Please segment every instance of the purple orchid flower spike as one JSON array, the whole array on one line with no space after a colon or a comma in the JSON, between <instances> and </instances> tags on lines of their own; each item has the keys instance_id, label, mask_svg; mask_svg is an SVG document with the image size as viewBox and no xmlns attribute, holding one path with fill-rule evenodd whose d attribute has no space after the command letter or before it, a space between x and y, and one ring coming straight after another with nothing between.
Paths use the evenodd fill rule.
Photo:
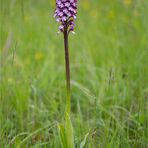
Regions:
<instances>
[{"instance_id":1,"label":"purple orchid flower spike","mask_svg":"<svg viewBox=\"0 0 148 148\"><path fill-rule=\"evenodd\" d=\"M74 30L74 20L76 19L77 9L77 0L56 0L56 8L54 16L56 18L57 22L59 22L62 24L59 26L59 30L62 32L67 31L69 35L69 32L73 32Z\"/></svg>"},{"instance_id":2,"label":"purple orchid flower spike","mask_svg":"<svg viewBox=\"0 0 148 148\"><path fill-rule=\"evenodd\" d=\"M55 17L57 22L60 22L59 31L63 33L64 37L65 53L65 60L66 74L66 78L67 94L67 112L71 113L70 112L71 104L70 85L70 68L69 57L68 40L68 36L70 32L74 33L74 27L75 25L74 20L76 19L77 9L77 0L56 0L56 8L54 16Z\"/></svg>"}]
</instances>

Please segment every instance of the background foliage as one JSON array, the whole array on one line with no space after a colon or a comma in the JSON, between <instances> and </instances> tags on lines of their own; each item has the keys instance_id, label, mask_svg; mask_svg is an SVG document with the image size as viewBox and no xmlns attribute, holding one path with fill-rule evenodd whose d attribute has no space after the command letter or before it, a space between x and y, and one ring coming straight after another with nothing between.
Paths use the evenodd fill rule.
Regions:
<instances>
[{"instance_id":1,"label":"background foliage","mask_svg":"<svg viewBox=\"0 0 148 148\"><path fill-rule=\"evenodd\" d=\"M128 148L132 147L137 148L144 148L148 147L147 135L148 113L147 115L148 95L148 70L147 45L148 32L147 28L148 24L148 4L146 0L79 0L78 17L76 24L76 35L70 35L70 47L72 90L72 121L74 129L75 143L76 147L80 147L81 141L86 140L86 147L91 148L112 148L119 147ZM60 147L59 137L58 136L56 123L62 121L65 108L66 95L65 90L65 72L63 40L62 34L57 35L58 25L53 17L55 6L55 0L0 0L0 22L1 26L0 33L1 36L0 41L0 95L0 147L37 147ZM87 140L83 137L88 136Z\"/></svg>"}]
</instances>

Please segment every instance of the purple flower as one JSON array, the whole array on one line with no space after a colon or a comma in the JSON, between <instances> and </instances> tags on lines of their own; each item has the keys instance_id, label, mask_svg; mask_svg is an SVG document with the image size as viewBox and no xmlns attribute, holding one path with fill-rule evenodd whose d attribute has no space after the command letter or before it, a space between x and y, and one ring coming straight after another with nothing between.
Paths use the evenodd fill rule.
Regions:
<instances>
[{"instance_id":1,"label":"purple flower","mask_svg":"<svg viewBox=\"0 0 148 148\"><path fill-rule=\"evenodd\" d=\"M77 9L77 0L56 0L56 8L54 16L56 18L57 22L59 22L62 24L59 26L59 30L62 32L67 31L69 34L69 32L74 30L74 19L76 19Z\"/></svg>"}]
</instances>

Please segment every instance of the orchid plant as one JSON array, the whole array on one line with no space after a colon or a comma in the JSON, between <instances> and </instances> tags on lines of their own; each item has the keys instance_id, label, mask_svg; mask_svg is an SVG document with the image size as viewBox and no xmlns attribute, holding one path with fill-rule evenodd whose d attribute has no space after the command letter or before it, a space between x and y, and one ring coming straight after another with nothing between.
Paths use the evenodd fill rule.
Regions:
<instances>
[{"instance_id":1,"label":"orchid plant","mask_svg":"<svg viewBox=\"0 0 148 148\"><path fill-rule=\"evenodd\" d=\"M60 141L62 148L74 148L74 142L73 129L72 124L70 119L71 103L70 85L70 69L69 54L68 41L68 37L70 32L74 33L74 24L75 26L74 20L76 19L77 9L77 0L56 0L56 8L54 16L56 19L56 21L60 23L59 30L59 32L62 32L64 37L65 56L66 77L67 96L67 104L65 120L65 125L59 124L58 125L59 129L59 133Z\"/></svg>"},{"instance_id":2,"label":"orchid plant","mask_svg":"<svg viewBox=\"0 0 148 148\"><path fill-rule=\"evenodd\" d=\"M67 112L70 113L71 103L70 86L70 71L69 54L68 41L68 37L70 32L74 33L74 27L75 25L74 20L76 19L77 9L77 0L56 0L56 8L54 16L55 17L57 22L60 22L59 31L60 32L62 32L64 36L65 53L65 58L66 74L66 78L67 94Z\"/></svg>"}]
</instances>

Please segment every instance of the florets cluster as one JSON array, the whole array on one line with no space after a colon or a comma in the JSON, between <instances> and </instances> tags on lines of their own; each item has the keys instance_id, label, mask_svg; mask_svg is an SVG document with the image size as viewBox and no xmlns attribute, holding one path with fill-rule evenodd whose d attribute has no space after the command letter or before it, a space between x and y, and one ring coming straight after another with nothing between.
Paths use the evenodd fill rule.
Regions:
<instances>
[{"instance_id":1,"label":"florets cluster","mask_svg":"<svg viewBox=\"0 0 148 148\"><path fill-rule=\"evenodd\" d=\"M64 33L65 29L69 32L74 30L74 20L76 19L77 9L77 0L56 0L56 8L54 16L59 23L60 21L61 25L60 24L59 29L62 33L63 31Z\"/></svg>"}]
</instances>

